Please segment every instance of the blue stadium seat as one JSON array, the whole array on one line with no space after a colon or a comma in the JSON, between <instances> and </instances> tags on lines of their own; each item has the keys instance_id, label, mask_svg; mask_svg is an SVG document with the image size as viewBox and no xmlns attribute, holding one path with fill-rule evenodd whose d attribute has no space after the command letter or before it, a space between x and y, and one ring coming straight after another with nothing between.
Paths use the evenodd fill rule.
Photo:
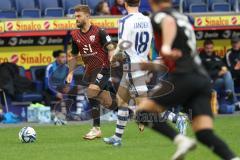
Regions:
<instances>
[{"instance_id":1,"label":"blue stadium seat","mask_svg":"<svg viewBox=\"0 0 240 160\"><path fill-rule=\"evenodd\" d=\"M39 4L42 12L45 16L54 17L59 17L63 16L63 10L60 5L60 2L57 0L39 0ZM57 13L54 13L55 12Z\"/></svg>"},{"instance_id":2,"label":"blue stadium seat","mask_svg":"<svg viewBox=\"0 0 240 160\"><path fill-rule=\"evenodd\" d=\"M69 10L70 10L76 6L77 5L82 4L82 0L63 0L62 4L63 2L63 6L66 14L67 12L68 14Z\"/></svg>"},{"instance_id":3,"label":"blue stadium seat","mask_svg":"<svg viewBox=\"0 0 240 160\"><path fill-rule=\"evenodd\" d=\"M41 17L41 13L38 7L38 5L36 1L34 0L16 0L16 7L19 14L20 14L22 18L37 18Z\"/></svg>"},{"instance_id":4,"label":"blue stadium seat","mask_svg":"<svg viewBox=\"0 0 240 160\"><path fill-rule=\"evenodd\" d=\"M86 5L87 5L87 0L81 0L81 4Z\"/></svg>"},{"instance_id":5,"label":"blue stadium seat","mask_svg":"<svg viewBox=\"0 0 240 160\"><path fill-rule=\"evenodd\" d=\"M14 11L14 7L13 4L11 0L1 0L0 3L0 18L17 18L17 14L15 10Z\"/></svg>"},{"instance_id":6,"label":"blue stadium seat","mask_svg":"<svg viewBox=\"0 0 240 160\"><path fill-rule=\"evenodd\" d=\"M141 0L140 9L141 12L147 11L151 11L150 4L149 6L148 0Z\"/></svg>"},{"instance_id":7,"label":"blue stadium seat","mask_svg":"<svg viewBox=\"0 0 240 160\"><path fill-rule=\"evenodd\" d=\"M191 12L208 12L208 6L204 3L202 4L191 4L189 10Z\"/></svg>"},{"instance_id":8,"label":"blue stadium seat","mask_svg":"<svg viewBox=\"0 0 240 160\"><path fill-rule=\"evenodd\" d=\"M1 0L0 3L0 11L6 11L13 10L13 8L11 0Z\"/></svg>"},{"instance_id":9,"label":"blue stadium seat","mask_svg":"<svg viewBox=\"0 0 240 160\"><path fill-rule=\"evenodd\" d=\"M57 0L39 0L39 3L40 7L43 11L47 8L59 8L60 6L59 1Z\"/></svg>"},{"instance_id":10,"label":"blue stadium seat","mask_svg":"<svg viewBox=\"0 0 240 160\"><path fill-rule=\"evenodd\" d=\"M17 17L17 12L15 11L10 11L12 10L8 11L0 11L0 18L17 18L18 16Z\"/></svg>"},{"instance_id":11,"label":"blue stadium seat","mask_svg":"<svg viewBox=\"0 0 240 160\"><path fill-rule=\"evenodd\" d=\"M30 70L29 68L32 78L32 79L35 83L38 91L39 90L40 91L44 89L44 82L46 66L32 66L31 68L30 66Z\"/></svg>"},{"instance_id":12,"label":"blue stadium seat","mask_svg":"<svg viewBox=\"0 0 240 160\"><path fill-rule=\"evenodd\" d=\"M190 6L193 5L199 5L197 4L201 5L205 4L206 6L208 3L207 4L208 0L185 0L184 3L184 11L188 11L186 12L190 11Z\"/></svg>"},{"instance_id":13,"label":"blue stadium seat","mask_svg":"<svg viewBox=\"0 0 240 160\"><path fill-rule=\"evenodd\" d=\"M74 8L69 8L67 12L67 14L74 14L75 11Z\"/></svg>"},{"instance_id":14,"label":"blue stadium seat","mask_svg":"<svg viewBox=\"0 0 240 160\"><path fill-rule=\"evenodd\" d=\"M231 0L208 0L209 8L210 9L212 9L213 5L213 3L226 3L230 1Z\"/></svg>"},{"instance_id":15,"label":"blue stadium seat","mask_svg":"<svg viewBox=\"0 0 240 160\"><path fill-rule=\"evenodd\" d=\"M43 98L43 96L39 93L32 93L34 92L29 93L23 92L25 93L19 94L16 95L14 100L18 102L30 102L28 101L33 102L41 102Z\"/></svg>"},{"instance_id":16,"label":"blue stadium seat","mask_svg":"<svg viewBox=\"0 0 240 160\"><path fill-rule=\"evenodd\" d=\"M172 3L174 8L178 8L180 4L180 0L172 0Z\"/></svg>"},{"instance_id":17,"label":"blue stadium seat","mask_svg":"<svg viewBox=\"0 0 240 160\"><path fill-rule=\"evenodd\" d=\"M35 1L33 0L16 0L16 5L18 13L21 13L23 11L21 10L28 9L37 9L37 6Z\"/></svg>"},{"instance_id":18,"label":"blue stadium seat","mask_svg":"<svg viewBox=\"0 0 240 160\"><path fill-rule=\"evenodd\" d=\"M230 12L231 10L231 5L228 3L213 3L212 7L212 11L215 12Z\"/></svg>"},{"instance_id":19,"label":"blue stadium seat","mask_svg":"<svg viewBox=\"0 0 240 160\"><path fill-rule=\"evenodd\" d=\"M20 95L20 93L16 95L14 100L18 102L25 102L30 101L30 102L34 101L41 102L43 97L42 96L40 93L26 92L22 93ZM20 76L25 77L25 71L24 67L20 66L19 67L19 74ZM37 88L38 88L37 86L37 82L34 82ZM38 90L39 92L42 90Z\"/></svg>"},{"instance_id":20,"label":"blue stadium seat","mask_svg":"<svg viewBox=\"0 0 240 160\"><path fill-rule=\"evenodd\" d=\"M115 0L108 0L109 7L111 7L115 4Z\"/></svg>"},{"instance_id":21,"label":"blue stadium seat","mask_svg":"<svg viewBox=\"0 0 240 160\"><path fill-rule=\"evenodd\" d=\"M102 1L100 0L87 0L87 4L90 8L93 12L94 11L98 3Z\"/></svg>"},{"instance_id":22,"label":"blue stadium seat","mask_svg":"<svg viewBox=\"0 0 240 160\"><path fill-rule=\"evenodd\" d=\"M46 8L45 11L45 15L44 13L45 17L63 17L64 16L64 12L62 8Z\"/></svg>"},{"instance_id":23,"label":"blue stadium seat","mask_svg":"<svg viewBox=\"0 0 240 160\"><path fill-rule=\"evenodd\" d=\"M23 9L21 14L22 16L20 17L25 18L40 18L41 16L41 11L38 9L24 9L24 11Z\"/></svg>"},{"instance_id":24,"label":"blue stadium seat","mask_svg":"<svg viewBox=\"0 0 240 160\"><path fill-rule=\"evenodd\" d=\"M18 66L19 71L19 75L22 77L25 77L25 68L21 66Z\"/></svg>"}]
</instances>

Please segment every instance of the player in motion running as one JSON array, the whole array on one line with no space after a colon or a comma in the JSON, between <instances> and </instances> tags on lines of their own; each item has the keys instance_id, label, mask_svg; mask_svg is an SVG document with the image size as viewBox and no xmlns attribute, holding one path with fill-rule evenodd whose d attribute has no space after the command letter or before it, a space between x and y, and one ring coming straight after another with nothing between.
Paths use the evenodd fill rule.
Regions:
<instances>
[{"instance_id":1,"label":"player in motion running","mask_svg":"<svg viewBox=\"0 0 240 160\"><path fill-rule=\"evenodd\" d=\"M83 79L78 81L84 81L88 83L88 90L87 94L89 99L90 105L92 108L93 128L83 137L90 140L101 137L100 122L100 103L97 97L101 94L101 90L104 90L107 86L109 82L108 82L110 75L110 65L109 58L111 51L115 48L111 40L111 37L102 29L90 23L90 10L88 6L79 5L75 7L75 15L77 26L79 29L72 31L71 35L72 37L72 54L74 58L71 62L70 67L70 72L67 78L69 84L72 80L73 76L73 72L76 66L76 60L79 53L85 65L85 75Z\"/></svg>"},{"instance_id":2,"label":"player in motion running","mask_svg":"<svg viewBox=\"0 0 240 160\"><path fill-rule=\"evenodd\" d=\"M151 19L154 31L155 31L156 46L160 46L158 51L165 60L165 64L171 64L170 72L167 81L172 83L174 86L174 91L164 96L158 96L159 92L161 92L161 87L156 91L152 93L152 98L146 99L140 103L138 113L140 118L142 113L159 111L160 112L165 110L170 106L183 105L184 107L188 107L192 109L192 128L195 133L197 140L203 144L220 157L225 160L239 160L233 152L229 148L213 131L213 121L210 103L211 95L211 89L210 80L202 65L196 50L196 40L194 32L191 25L188 21L188 18L184 15L179 13L173 9L170 0L148 0L154 12L155 12ZM177 160L184 159L185 154L196 147L196 143L195 140L179 134L165 122L153 121L151 125L150 125L152 129L166 136L177 145L177 149L172 159ZM149 69L147 63L142 65L142 69ZM162 44L159 44L160 40L162 38Z\"/></svg>"},{"instance_id":3,"label":"player in motion running","mask_svg":"<svg viewBox=\"0 0 240 160\"><path fill-rule=\"evenodd\" d=\"M152 41L152 28L150 18L144 15L138 11L140 3L140 0L125 0L125 6L129 14L119 20L119 38L118 43L120 44L125 41L131 42L132 46L123 53L126 57L123 67L124 68L122 78L117 92L117 96L118 108L117 117L118 117L116 126L115 135L108 138L103 139L105 143L115 146L121 146L121 139L129 117L129 110L128 108L130 99L134 99L137 105L142 97L147 96L148 88L146 84L147 71L134 71L130 68L136 68L140 62L144 61L148 61L148 55L150 50L150 46ZM186 128L186 120L183 116L179 116L167 110L163 115L167 119L177 122L177 126L181 126L180 132L184 132ZM113 56L111 61L113 64L115 60L115 56ZM139 125L139 129L142 131L144 126ZM116 52L119 51L117 47Z\"/></svg>"}]
</instances>

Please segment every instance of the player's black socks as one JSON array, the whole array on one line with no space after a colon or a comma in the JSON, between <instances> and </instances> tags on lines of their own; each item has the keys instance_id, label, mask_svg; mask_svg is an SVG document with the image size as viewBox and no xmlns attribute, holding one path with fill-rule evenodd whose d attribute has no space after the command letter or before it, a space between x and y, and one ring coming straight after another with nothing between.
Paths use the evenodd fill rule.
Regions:
<instances>
[{"instance_id":1,"label":"player's black socks","mask_svg":"<svg viewBox=\"0 0 240 160\"><path fill-rule=\"evenodd\" d=\"M225 160L230 160L235 157L234 153L230 150L228 146L219 138L214 134L213 130L209 129L204 129L206 130L203 130L196 132L196 136L198 140L209 148L216 154Z\"/></svg>"},{"instance_id":2,"label":"player's black socks","mask_svg":"<svg viewBox=\"0 0 240 160\"><path fill-rule=\"evenodd\" d=\"M139 112L141 113L137 113L137 122L139 122L151 128L157 132L162 134L169 138L173 141L178 134L176 130L175 130L163 119L161 115L152 113L144 112Z\"/></svg>"},{"instance_id":3,"label":"player's black socks","mask_svg":"<svg viewBox=\"0 0 240 160\"><path fill-rule=\"evenodd\" d=\"M153 122L153 124L152 129L164 135L169 138L173 141L178 134L178 132L171 127L166 121L161 121L163 122Z\"/></svg>"},{"instance_id":4,"label":"player's black socks","mask_svg":"<svg viewBox=\"0 0 240 160\"><path fill-rule=\"evenodd\" d=\"M95 127L100 127L100 102L97 100L93 99L89 99L90 104L92 111L93 125Z\"/></svg>"}]
</instances>

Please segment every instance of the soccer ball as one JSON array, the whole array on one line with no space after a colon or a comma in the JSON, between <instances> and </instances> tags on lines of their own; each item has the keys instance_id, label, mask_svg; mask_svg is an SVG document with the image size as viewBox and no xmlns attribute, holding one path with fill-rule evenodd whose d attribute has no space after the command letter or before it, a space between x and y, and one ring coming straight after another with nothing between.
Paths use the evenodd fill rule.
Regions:
<instances>
[{"instance_id":1,"label":"soccer ball","mask_svg":"<svg viewBox=\"0 0 240 160\"><path fill-rule=\"evenodd\" d=\"M19 140L23 143L31 143L36 141L36 133L34 129L30 127L25 127L21 129L19 133Z\"/></svg>"}]
</instances>

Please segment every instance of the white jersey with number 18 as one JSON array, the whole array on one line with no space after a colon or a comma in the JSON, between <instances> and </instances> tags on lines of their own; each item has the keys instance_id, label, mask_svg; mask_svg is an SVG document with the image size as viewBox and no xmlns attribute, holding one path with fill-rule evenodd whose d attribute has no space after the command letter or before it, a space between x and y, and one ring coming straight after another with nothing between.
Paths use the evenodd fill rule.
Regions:
<instances>
[{"instance_id":1,"label":"white jersey with number 18","mask_svg":"<svg viewBox=\"0 0 240 160\"><path fill-rule=\"evenodd\" d=\"M139 62L143 60L148 60L148 55L149 53L152 40L153 33L150 18L140 13L134 13L128 15L124 17L119 20L119 26L118 37L120 41L123 40L127 40L131 42L132 42L132 47L125 51L129 56L132 64L134 62Z\"/></svg>"}]
</instances>

